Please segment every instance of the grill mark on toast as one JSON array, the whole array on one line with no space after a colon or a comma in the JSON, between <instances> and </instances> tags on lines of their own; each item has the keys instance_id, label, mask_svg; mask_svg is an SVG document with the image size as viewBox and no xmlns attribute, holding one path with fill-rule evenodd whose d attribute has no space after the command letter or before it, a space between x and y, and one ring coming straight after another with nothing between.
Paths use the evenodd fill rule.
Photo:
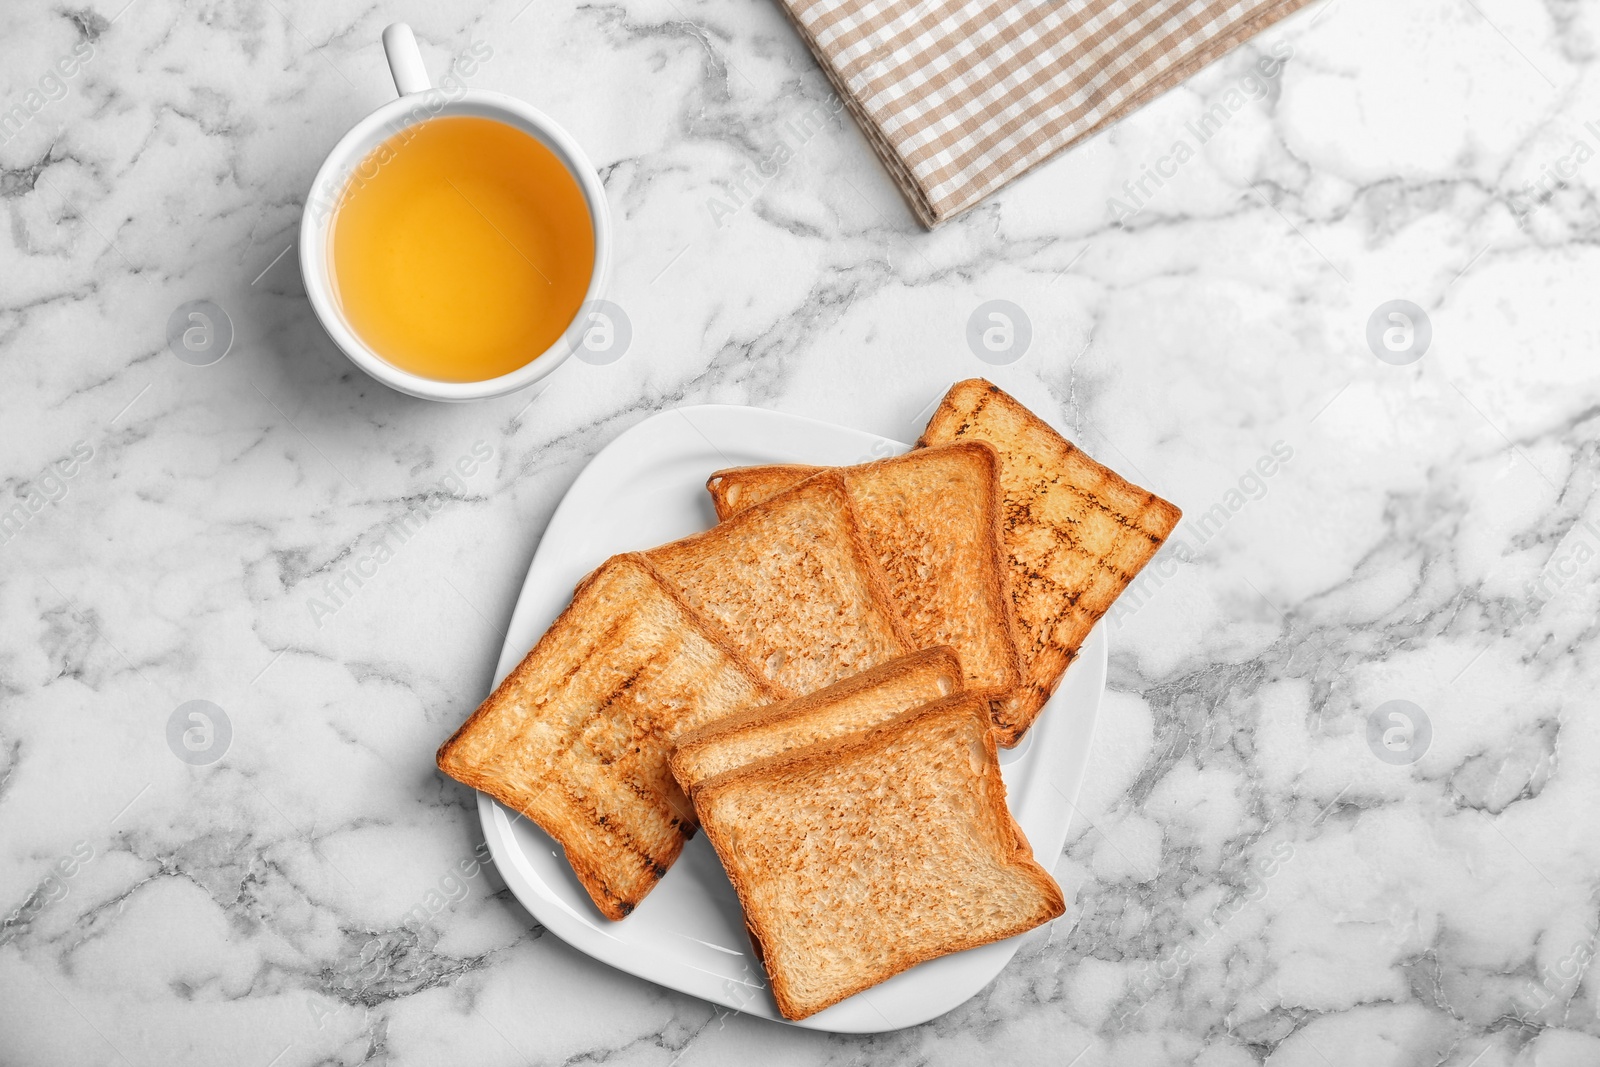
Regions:
<instances>
[{"instance_id":1,"label":"grill mark on toast","mask_svg":"<svg viewBox=\"0 0 1600 1067\"><path fill-rule=\"evenodd\" d=\"M551 836L563 849L580 881L603 912L607 911L606 904L610 904L625 916L635 907L630 898L617 891L627 886L620 884L615 871L610 871L599 865L582 848L582 836L569 830L570 824L564 821L541 818L538 812L502 787L499 782L473 775L458 780L490 794L498 801L517 811ZM630 857L639 861L640 870L647 870L661 864L638 846L624 849ZM593 813L595 809L569 803L574 794L567 790L559 788L553 790L562 805L570 811ZM595 815L592 821L599 826L606 826L605 817Z\"/></svg>"},{"instance_id":2,"label":"grill mark on toast","mask_svg":"<svg viewBox=\"0 0 1600 1067\"><path fill-rule=\"evenodd\" d=\"M673 803L674 799L670 793L652 788L652 784L647 778L632 772L637 770L641 760L630 760L624 764L622 760L601 761L610 766L626 766L613 784L625 789L647 805L652 812L663 817L669 826L681 829L688 828L691 834L694 824L686 819L686 811Z\"/></svg>"},{"instance_id":3,"label":"grill mark on toast","mask_svg":"<svg viewBox=\"0 0 1600 1067\"><path fill-rule=\"evenodd\" d=\"M590 795L578 792L561 775L539 776L537 783L557 798L559 804L571 811L585 815L593 825L600 827L619 839L624 851L638 861L641 869L660 865L664 857L641 844L628 827L613 823L611 815L603 814ZM542 828L567 849L581 841L581 836L568 833L565 827L547 825L548 820L540 818L531 808L495 781L475 775L480 781L469 783L503 801ZM597 880L610 887L615 880L605 877L603 873L596 873ZM678 835L680 844L691 836L680 831ZM671 824L677 824L678 820L672 819Z\"/></svg>"},{"instance_id":4,"label":"grill mark on toast","mask_svg":"<svg viewBox=\"0 0 1600 1067\"><path fill-rule=\"evenodd\" d=\"M673 711L706 716L768 701L779 693L674 594L641 556L613 557L578 583L573 601L524 659L442 747L437 761L443 771L529 817L567 850L568 861L600 911L613 920L627 915L666 872L696 828L665 763ZM503 744L525 746L497 759Z\"/></svg>"},{"instance_id":5,"label":"grill mark on toast","mask_svg":"<svg viewBox=\"0 0 1600 1067\"><path fill-rule=\"evenodd\" d=\"M571 730L562 735L556 746L551 749L546 762L552 768L568 755L590 726L603 717L615 704L618 694L632 688L642 671L642 667L636 669L603 697L596 700L595 706L581 722L575 724ZM571 685L573 678L588 665L587 660L604 658L615 652L625 639L625 630L628 620L619 616L610 621L592 650L564 680L563 689Z\"/></svg>"},{"instance_id":6,"label":"grill mark on toast","mask_svg":"<svg viewBox=\"0 0 1600 1067\"><path fill-rule=\"evenodd\" d=\"M664 857L641 843L633 834L630 828L611 824L607 815L603 815L590 796L576 791L566 781L556 780L547 784L557 797L570 808L586 815L598 826L617 839L624 852L637 861L641 869L647 869L659 865ZM680 844L688 838L680 833L677 838Z\"/></svg>"},{"instance_id":7,"label":"grill mark on toast","mask_svg":"<svg viewBox=\"0 0 1600 1067\"><path fill-rule=\"evenodd\" d=\"M1090 489L1070 483L1062 483L1060 472L1046 472L1043 484L1057 486L1068 492L1091 509L1116 521L1118 525L1159 545L1165 538L1152 535L1141 525L1128 521L1135 517L1107 503ZM991 383L985 383L984 391L976 400L969 413L951 405L960 420L950 433L952 437L959 438L970 436L981 420L981 416L995 397L1003 394L1003 390ZM1066 448L1065 457L1082 456L1097 467L1104 467L1074 444L1059 435L1039 419L1039 424L1049 429ZM1156 495L1119 478L1132 489L1136 489L1144 496L1137 506L1141 512L1153 502L1167 503ZM925 434L919 441L919 447L927 447L936 443L928 440ZM1018 407L1034 420L1039 418L1019 403ZM930 420L930 428L939 415L937 410ZM959 384L951 388L951 396L959 388Z\"/></svg>"},{"instance_id":8,"label":"grill mark on toast","mask_svg":"<svg viewBox=\"0 0 1600 1067\"><path fill-rule=\"evenodd\" d=\"M1099 463L990 381L973 379L952 384L917 443L922 448L957 440L987 440L1000 451L1007 466L1004 536L1012 578L1011 601L1019 623L1019 643L1025 650L1025 682L1015 699L997 703L996 722L1004 724L1008 744L1018 741L1057 686L1087 633L1154 555L1182 515L1178 508Z\"/></svg>"},{"instance_id":9,"label":"grill mark on toast","mask_svg":"<svg viewBox=\"0 0 1600 1067\"><path fill-rule=\"evenodd\" d=\"M681 634L669 634L667 645L657 648L625 678L619 682L575 731L566 737L555 758L567 755L584 736L591 725L620 718L636 726L643 725L645 735L667 743L656 715L647 713L642 721L619 710L627 706L624 702L634 691L639 681L653 666L669 662L683 649L684 639ZM632 753L625 750L602 759L602 764L616 766L620 774L614 784L626 788L659 815L665 815L668 823L685 841L683 812L672 805L672 794L656 792L645 777L638 773L642 759L630 758L638 753L641 746L635 746ZM651 865L660 866L658 854L638 844L632 834L635 827L612 826L607 815L599 815L598 803L588 803L582 809L595 815L598 824L606 827L609 832L625 834L628 849L645 858ZM576 798L579 794L566 788L565 795Z\"/></svg>"}]
</instances>

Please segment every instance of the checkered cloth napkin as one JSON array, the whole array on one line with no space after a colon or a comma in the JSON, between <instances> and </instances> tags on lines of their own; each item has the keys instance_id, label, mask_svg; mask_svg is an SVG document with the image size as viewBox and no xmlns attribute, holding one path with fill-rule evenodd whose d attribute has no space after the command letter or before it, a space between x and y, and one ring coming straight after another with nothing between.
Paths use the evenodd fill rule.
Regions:
<instances>
[{"instance_id":1,"label":"checkered cloth napkin","mask_svg":"<svg viewBox=\"0 0 1600 1067\"><path fill-rule=\"evenodd\" d=\"M968 209L1015 178L1168 89L1309 0L785 0L780 1L925 226L932 227Z\"/></svg>"}]
</instances>

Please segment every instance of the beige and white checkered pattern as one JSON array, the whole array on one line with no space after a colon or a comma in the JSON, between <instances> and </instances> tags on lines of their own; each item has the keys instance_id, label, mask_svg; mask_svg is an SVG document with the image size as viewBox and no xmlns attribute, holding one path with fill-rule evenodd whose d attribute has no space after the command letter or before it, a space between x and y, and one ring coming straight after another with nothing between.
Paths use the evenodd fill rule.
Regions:
<instances>
[{"instance_id":1,"label":"beige and white checkered pattern","mask_svg":"<svg viewBox=\"0 0 1600 1067\"><path fill-rule=\"evenodd\" d=\"M925 226L932 227L971 207L1018 176L1161 93L1309 0L780 0Z\"/></svg>"}]
</instances>

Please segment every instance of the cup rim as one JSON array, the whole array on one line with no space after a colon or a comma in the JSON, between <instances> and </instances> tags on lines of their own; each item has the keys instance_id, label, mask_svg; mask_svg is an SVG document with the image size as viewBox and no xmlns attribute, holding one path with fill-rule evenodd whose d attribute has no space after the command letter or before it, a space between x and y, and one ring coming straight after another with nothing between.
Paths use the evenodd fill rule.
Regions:
<instances>
[{"instance_id":1,"label":"cup rim","mask_svg":"<svg viewBox=\"0 0 1600 1067\"><path fill-rule=\"evenodd\" d=\"M520 391L554 373L577 348L573 329L584 308L603 298L610 271L611 234L608 204L598 174L577 142L548 116L519 99L498 92L471 89L453 93L437 88L391 100L364 117L342 136L317 170L301 216L299 259L307 297L321 325L345 356L371 377L400 392L424 399L456 402L497 397ZM572 322L552 345L515 370L493 378L466 382L443 381L417 375L386 361L360 338L345 319L334 298L327 255L336 208L318 211L327 201L318 199L318 191L336 184L336 198L355 168L377 145L404 130L453 113L514 120L510 124L536 138L552 150L581 188L593 227L595 255L589 284ZM443 101L436 111L428 106L428 97L436 92ZM419 108L427 113L419 118L411 114Z\"/></svg>"}]
</instances>

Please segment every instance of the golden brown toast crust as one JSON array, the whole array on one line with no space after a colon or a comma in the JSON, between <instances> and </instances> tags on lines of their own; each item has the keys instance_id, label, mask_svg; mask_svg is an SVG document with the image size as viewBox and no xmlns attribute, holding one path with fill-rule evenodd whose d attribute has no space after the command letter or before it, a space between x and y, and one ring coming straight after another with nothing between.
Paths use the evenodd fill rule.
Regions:
<instances>
[{"instance_id":1,"label":"golden brown toast crust","mask_svg":"<svg viewBox=\"0 0 1600 1067\"><path fill-rule=\"evenodd\" d=\"M868 731L814 744L707 779L694 793L706 833L739 896L755 951L764 964L779 1011L788 1019L802 1019L924 961L1022 933L1065 912L1060 888L1036 860L1007 806L986 701L966 693L914 709Z\"/></svg>"},{"instance_id":2,"label":"golden brown toast crust","mask_svg":"<svg viewBox=\"0 0 1600 1067\"><path fill-rule=\"evenodd\" d=\"M1008 558L1008 581L1024 669L1024 684L1015 697L997 710L1003 744L1015 744L1035 719L1095 623L1155 553L1182 516L1178 507L1131 483L1086 455L1008 394L984 379L971 379L954 384L930 420L918 446L933 447L960 440L984 440L999 453L1004 513L1003 542Z\"/></svg>"},{"instance_id":3,"label":"golden brown toast crust","mask_svg":"<svg viewBox=\"0 0 1600 1067\"><path fill-rule=\"evenodd\" d=\"M1014 697L1023 680L1018 637L1006 585L1007 562L1001 543L1003 513L997 452L985 442L972 441L921 450L854 467L836 468L845 480L854 509L916 648L949 645L961 656L966 690L986 692L1000 706ZM714 473L706 484L720 517L726 519L822 469L795 465L738 468Z\"/></svg>"},{"instance_id":4,"label":"golden brown toast crust","mask_svg":"<svg viewBox=\"0 0 1600 1067\"><path fill-rule=\"evenodd\" d=\"M913 650L872 552L865 546L843 479L834 472L822 472L710 529L644 553L664 579L774 683L792 697L804 694Z\"/></svg>"},{"instance_id":5,"label":"golden brown toast crust","mask_svg":"<svg viewBox=\"0 0 1600 1067\"><path fill-rule=\"evenodd\" d=\"M724 771L842 734L866 729L913 708L958 692L962 675L960 661L952 650L942 645L885 663L801 698L756 707L718 719L679 736L670 760L671 770L685 793L692 795L699 783Z\"/></svg>"},{"instance_id":6,"label":"golden brown toast crust","mask_svg":"<svg viewBox=\"0 0 1600 1067\"><path fill-rule=\"evenodd\" d=\"M734 514L771 497L826 468L799 464L772 464L730 469L714 472L707 481L707 489L712 498L719 521L724 521Z\"/></svg>"},{"instance_id":7,"label":"golden brown toast crust","mask_svg":"<svg viewBox=\"0 0 1600 1067\"><path fill-rule=\"evenodd\" d=\"M580 583L571 602L522 661L438 751L438 766L447 774L527 816L561 844L578 879L603 914L614 920L627 916L671 866L696 826L692 808L671 775L667 759L677 734L728 713L781 696L759 672L664 584L641 555L614 556Z\"/></svg>"}]
</instances>

